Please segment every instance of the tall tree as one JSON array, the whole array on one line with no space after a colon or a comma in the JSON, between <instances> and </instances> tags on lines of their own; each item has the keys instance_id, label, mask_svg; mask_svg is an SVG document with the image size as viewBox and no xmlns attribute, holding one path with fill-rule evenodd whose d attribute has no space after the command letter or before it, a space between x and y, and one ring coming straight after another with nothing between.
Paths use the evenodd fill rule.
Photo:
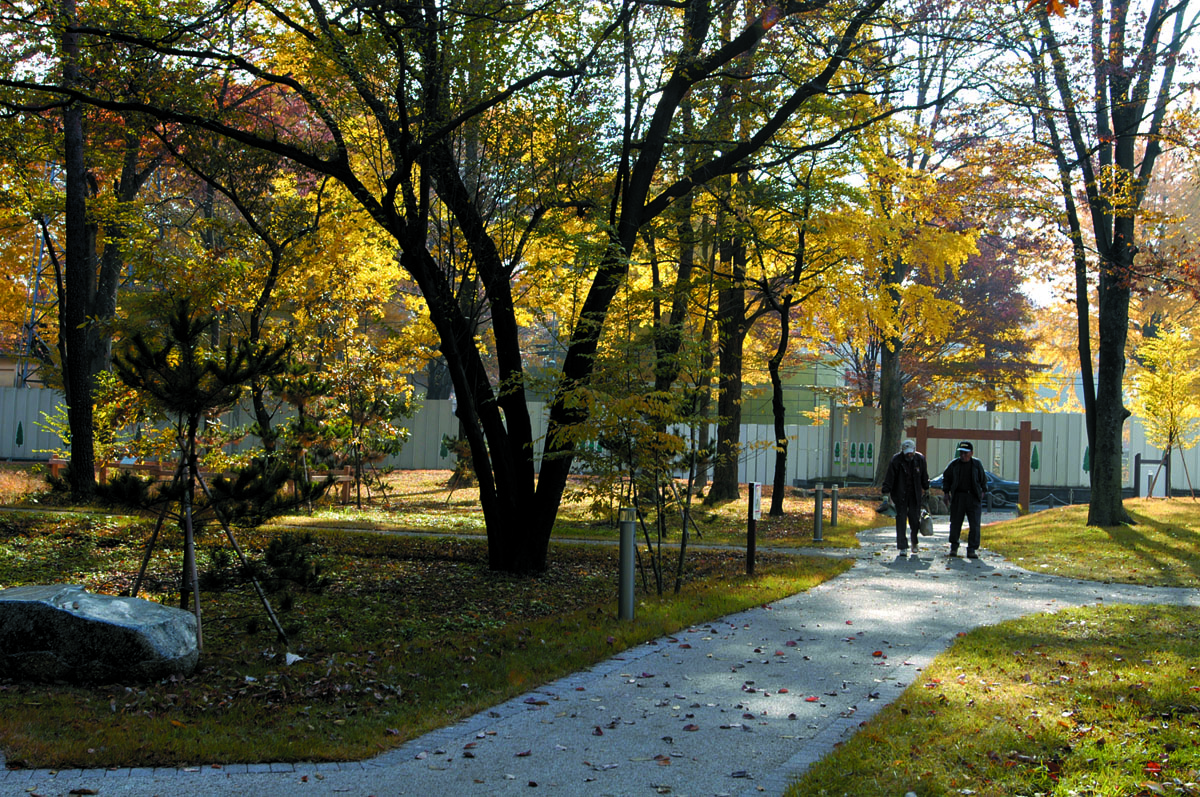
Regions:
<instances>
[{"instance_id":1,"label":"tall tree","mask_svg":"<svg viewBox=\"0 0 1200 797\"><path fill-rule=\"evenodd\" d=\"M909 66L915 74L911 83L890 82L882 86L877 102L895 114L894 124L869 131L874 149L866 188L880 248L876 270L879 285L874 293L877 310L873 320L880 332L878 401L881 421L880 452L898 451L904 427L903 359L904 323L913 321L921 310L914 287L921 272L938 278L955 273L965 251L946 234L957 229L965 240L973 234L956 224L971 183L966 177L986 167L974 157L980 139L995 123L983 102L973 98L981 62L974 43L986 33L989 15L973 4L919 4L911 23L881 43L886 59ZM888 457L877 458L875 483L881 483L888 464ZM942 248L915 245L916 238L933 239L942 233Z\"/></svg>"},{"instance_id":2,"label":"tall tree","mask_svg":"<svg viewBox=\"0 0 1200 797\"><path fill-rule=\"evenodd\" d=\"M2 73L10 80L33 74L51 83L57 92L5 91L0 98L0 107L36 126L53 127L60 141L53 158L63 169L63 232L61 250L48 253L55 267L59 320L59 350L71 437L70 487L77 495L90 495L95 485L93 434L93 388L96 374L110 365L111 341L109 326L114 318L129 245L139 232L136 199L163 159L146 119L135 113L100 111L73 95L90 89L106 68L116 94L125 98L148 90L154 82L161 59L144 59L115 68L112 47L86 41L79 29L87 10L79 10L76 0L63 0L41 6L0 5L0 24L5 26L14 45ZM56 245L52 235L42 235L48 250Z\"/></svg>"},{"instance_id":3,"label":"tall tree","mask_svg":"<svg viewBox=\"0 0 1200 797\"><path fill-rule=\"evenodd\" d=\"M904 364L906 389L914 406L982 406L989 411L1025 408L1031 397L1031 378L1045 368L1035 360L1036 337L1029 331L1033 321L1032 303L1021 287L1026 274L1017 261L1024 238L1010 230L1004 239L992 233L978 239L978 253L969 257L961 266L958 277L934 285L935 296L949 304L954 322L948 334L937 338L917 337L907 345L910 353Z\"/></svg>"},{"instance_id":4,"label":"tall tree","mask_svg":"<svg viewBox=\"0 0 1200 797\"><path fill-rule=\"evenodd\" d=\"M1043 145L1056 166L1065 222L1073 252L1078 349L1091 455L1089 525L1110 526L1131 521L1122 503L1122 440L1124 421L1130 414L1123 400L1131 295L1138 280L1139 230L1146 189L1163 149L1162 129L1176 90L1177 69L1184 60L1196 20L1189 0L1177 3L1154 1L1144 11L1125 0L1095 1L1084 12L1068 14L1064 21L1053 20L1040 8L1018 46L1029 63L1028 84L1014 95L1032 98L1036 139ZM1097 289L1098 339L1094 355L1090 327L1090 280L1094 278Z\"/></svg>"}]
</instances>

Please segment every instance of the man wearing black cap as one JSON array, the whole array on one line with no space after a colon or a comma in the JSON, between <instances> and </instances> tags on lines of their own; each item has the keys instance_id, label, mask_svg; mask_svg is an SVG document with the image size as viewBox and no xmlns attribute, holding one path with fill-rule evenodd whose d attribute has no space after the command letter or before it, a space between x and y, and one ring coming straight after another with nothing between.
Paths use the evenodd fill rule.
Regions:
<instances>
[{"instance_id":1,"label":"man wearing black cap","mask_svg":"<svg viewBox=\"0 0 1200 797\"><path fill-rule=\"evenodd\" d=\"M978 558L977 550L980 546L981 536L980 530L982 507L987 491L987 476L979 460L973 458L973 444L968 441L962 441L957 448L958 457L948 465L943 474L943 489L950 506L950 556L957 556L962 525L965 517L969 525L967 548L967 558Z\"/></svg>"},{"instance_id":2,"label":"man wearing black cap","mask_svg":"<svg viewBox=\"0 0 1200 797\"><path fill-rule=\"evenodd\" d=\"M917 451L915 441L908 439L902 443L900 452L893 457L886 472L881 489L884 495L890 494L896 509L896 537L898 550L906 554L909 548L905 528L910 527L912 552L917 552L921 503L925 493L929 488L929 476L925 457Z\"/></svg>"}]
</instances>

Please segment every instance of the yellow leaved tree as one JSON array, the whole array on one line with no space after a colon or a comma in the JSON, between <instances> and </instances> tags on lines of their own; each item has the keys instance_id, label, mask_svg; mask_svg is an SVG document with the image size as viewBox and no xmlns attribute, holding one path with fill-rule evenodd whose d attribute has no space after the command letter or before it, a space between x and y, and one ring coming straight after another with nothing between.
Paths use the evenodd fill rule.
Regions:
<instances>
[{"instance_id":1,"label":"yellow leaved tree","mask_svg":"<svg viewBox=\"0 0 1200 797\"><path fill-rule=\"evenodd\" d=\"M1130 403L1142 419L1148 442L1163 449L1162 460L1168 460L1173 452L1189 450L1200 438L1200 340L1192 330L1170 324L1156 337L1147 339L1137 351L1141 366L1134 375L1134 394ZM1193 498L1195 494L1185 460L1184 467ZM1158 475L1157 471L1150 487L1152 493Z\"/></svg>"}]
</instances>

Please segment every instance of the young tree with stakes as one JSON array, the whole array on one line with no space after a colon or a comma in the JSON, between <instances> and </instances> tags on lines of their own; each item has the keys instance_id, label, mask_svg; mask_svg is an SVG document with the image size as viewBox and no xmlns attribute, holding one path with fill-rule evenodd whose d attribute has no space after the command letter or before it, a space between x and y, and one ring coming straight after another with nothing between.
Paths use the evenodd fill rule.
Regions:
<instances>
[{"instance_id":1,"label":"young tree with stakes","mask_svg":"<svg viewBox=\"0 0 1200 797\"><path fill-rule=\"evenodd\" d=\"M203 647L198 575L195 544L199 514L209 508L216 515L228 539L245 567L249 564L229 525L235 514L252 513L258 520L279 509L275 496L290 473L277 464L268 469L260 464L241 473L232 481L221 478L210 488L201 471L198 438L202 422L218 411L230 408L253 380L282 372L288 347L255 346L246 341L227 341L222 349L215 351L208 345L216 319L195 313L187 299L174 300L165 325L154 333L135 336L114 360L114 369L125 383L146 395L177 426L179 459L173 480L158 497L166 502L150 542L133 593L137 592L169 505L178 504L178 514L184 534L184 555L181 600L186 609L189 595L197 621L198 645ZM282 640L287 638L256 579L253 583Z\"/></svg>"}]
</instances>

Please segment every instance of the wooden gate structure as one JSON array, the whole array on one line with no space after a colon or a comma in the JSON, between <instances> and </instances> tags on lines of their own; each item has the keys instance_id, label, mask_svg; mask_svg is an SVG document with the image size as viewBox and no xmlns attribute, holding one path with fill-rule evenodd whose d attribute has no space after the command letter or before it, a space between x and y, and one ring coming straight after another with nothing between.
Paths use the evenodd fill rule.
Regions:
<instances>
[{"instance_id":1,"label":"wooden gate structure","mask_svg":"<svg viewBox=\"0 0 1200 797\"><path fill-rule=\"evenodd\" d=\"M927 442L930 438L1019 441L1019 492L1018 503L1023 511L1028 511L1030 507L1031 466L1032 443L1042 441L1042 434L1040 430L1034 430L1030 421L1021 421L1018 429L1002 430L970 429L954 429L930 427L926 418L919 418L915 427L907 428L907 434L915 439L918 451L925 452Z\"/></svg>"}]
</instances>

